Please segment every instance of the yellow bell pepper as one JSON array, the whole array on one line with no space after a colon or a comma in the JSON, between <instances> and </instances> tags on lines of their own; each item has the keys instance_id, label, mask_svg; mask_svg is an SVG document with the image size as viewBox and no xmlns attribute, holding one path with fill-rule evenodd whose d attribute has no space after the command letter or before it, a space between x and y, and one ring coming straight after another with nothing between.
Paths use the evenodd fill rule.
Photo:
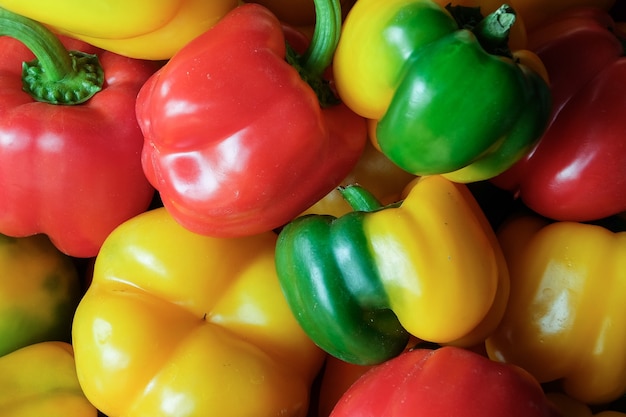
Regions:
<instances>
[{"instance_id":1,"label":"yellow bell pepper","mask_svg":"<svg viewBox=\"0 0 626 417\"><path fill-rule=\"evenodd\" d=\"M406 346L410 335L422 340L443 344L470 346L480 343L495 329L505 310L508 294L508 269L494 233L477 203L466 186L453 183L440 176L414 178L406 187L406 196L401 203L382 207L372 194L357 186L347 187L342 191L355 210L338 218L328 215L311 215L299 217L284 227L280 233L276 251L276 266L280 282L285 296L302 327L317 344L330 354L348 362L368 365L382 362L400 353Z\"/></svg>"},{"instance_id":2,"label":"yellow bell pepper","mask_svg":"<svg viewBox=\"0 0 626 417\"><path fill-rule=\"evenodd\" d=\"M79 380L88 399L107 415L128 417L203 416L306 416L311 385L326 356L302 331L284 300L274 268L275 234L271 232L244 238L222 239L194 234L176 223L164 208L159 208L139 215L116 228L105 241L95 262L92 282L76 311L73 328L73 341Z\"/></svg>"},{"instance_id":3,"label":"yellow bell pepper","mask_svg":"<svg viewBox=\"0 0 626 417\"><path fill-rule=\"evenodd\" d=\"M505 222L497 234L509 267L511 288L508 306L498 329L486 342L487 353L492 359L514 363L528 370L541 382L562 381L564 393L585 403L596 404L609 402L626 393L626 231L615 233L601 226L572 222L550 222L535 215L523 215Z\"/></svg>"},{"instance_id":4,"label":"yellow bell pepper","mask_svg":"<svg viewBox=\"0 0 626 417\"><path fill-rule=\"evenodd\" d=\"M62 34L82 40L100 48L130 57L155 60L168 59L184 45L211 27L223 16L238 5L238 0L104 0L88 2L81 0L57 0L52 2L48 0L0 0L0 7L40 22Z\"/></svg>"},{"instance_id":5,"label":"yellow bell pepper","mask_svg":"<svg viewBox=\"0 0 626 417\"><path fill-rule=\"evenodd\" d=\"M85 398L77 378L72 346L68 343L62 342L42 342L24 347L4 356L0 357L0 416L8 417L96 417L97 409Z\"/></svg>"}]
</instances>

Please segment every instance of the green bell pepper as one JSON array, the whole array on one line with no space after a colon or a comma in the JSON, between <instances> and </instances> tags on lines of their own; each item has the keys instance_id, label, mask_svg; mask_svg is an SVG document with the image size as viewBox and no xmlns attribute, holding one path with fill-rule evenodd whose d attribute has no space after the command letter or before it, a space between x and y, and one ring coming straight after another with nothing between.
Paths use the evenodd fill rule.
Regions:
<instances>
[{"instance_id":1,"label":"green bell pepper","mask_svg":"<svg viewBox=\"0 0 626 417\"><path fill-rule=\"evenodd\" d=\"M357 113L373 121L372 139L385 155L403 169L416 175L444 174L453 181L468 182L488 179L502 172L523 156L539 138L545 129L550 111L551 96L548 86L542 75L545 69L536 55L527 50L511 51L508 47L508 36L515 19L515 12L505 5L483 19L478 9L458 6L443 8L430 0L359 0L347 16L334 59L335 84L342 100Z\"/></svg>"},{"instance_id":2,"label":"green bell pepper","mask_svg":"<svg viewBox=\"0 0 626 417\"><path fill-rule=\"evenodd\" d=\"M465 185L454 183L440 176L429 176L412 180L405 191L406 198L400 203L381 207L373 196L357 186L346 187L343 191L349 203L357 209L338 218L330 215L308 215L297 218L282 229L278 238L275 257L278 277L289 306L304 330L317 345L330 354L347 362L367 365L379 363L397 355L406 347L411 335L425 341L466 346L472 346L483 341L495 328L503 315L508 295L508 271L493 232L478 205Z\"/></svg>"}]
</instances>

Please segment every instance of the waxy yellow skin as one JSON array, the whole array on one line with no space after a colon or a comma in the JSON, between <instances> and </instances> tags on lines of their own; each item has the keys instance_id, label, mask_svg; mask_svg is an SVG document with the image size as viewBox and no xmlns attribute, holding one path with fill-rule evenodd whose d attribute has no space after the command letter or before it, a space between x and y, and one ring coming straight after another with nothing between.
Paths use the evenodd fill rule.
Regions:
<instances>
[{"instance_id":1,"label":"waxy yellow skin","mask_svg":"<svg viewBox=\"0 0 626 417\"><path fill-rule=\"evenodd\" d=\"M6 9L40 22L46 24L59 33L82 40L95 46L129 57L156 60L168 59L184 45L214 25L220 18L238 5L238 0L103 0L88 2L81 0L59 0L52 2L45 0L1 0L0 6Z\"/></svg>"},{"instance_id":2,"label":"waxy yellow skin","mask_svg":"<svg viewBox=\"0 0 626 417\"><path fill-rule=\"evenodd\" d=\"M587 404L611 402L626 392L626 305L626 232L614 233L603 227L575 222L549 222L537 216L528 215L510 220L497 234L510 269L511 293L505 314L499 328L486 342L487 352L491 358L514 363L528 370L541 382L561 380L565 393Z\"/></svg>"},{"instance_id":3,"label":"waxy yellow skin","mask_svg":"<svg viewBox=\"0 0 626 417\"><path fill-rule=\"evenodd\" d=\"M457 25L447 12L437 4L429 0L415 0L407 7L407 0L389 0L383 1L359 0L349 13L350 25L345 25L335 53L333 69L336 85L340 98L354 111L365 118L379 120L383 117L402 78L402 71L405 62L414 52L412 45L429 43L458 29ZM402 19L410 17L410 13L400 14L403 9L409 10L413 13L431 13L429 28L413 27L408 31ZM367 18L376 15L375 21Z\"/></svg>"},{"instance_id":4,"label":"waxy yellow skin","mask_svg":"<svg viewBox=\"0 0 626 417\"><path fill-rule=\"evenodd\" d=\"M109 236L96 260L92 282L76 312L73 331L78 376L87 397L108 416L246 416L306 416L310 386L323 361L324 353L303 333L289 309L280 289L274 267L275 233L270 233L238 239L218 239L194 234L176 223L164 208L160 208L143 214L123 224Z\"/></svg>"},{"instance_id":5,"label":"waxy yellow skin","mask_svg":"<svg viewBox=\"0 0 626 417\"><path fill-rule=\"evenodd\" d=\"M409 333L421 339L447 344L469 346L480 343L494 330L503 315L509 292L508 269L494 233L474 198L465 186L451 182L440 176L430 176L414 179L406 188L402 206L378 211L363 219L364 232L369 238L370 251L386 289L391 308Z\"/></svg>"},{"instance_id":6,"label":"waxy yellow skin","mask_svg":"<svg viewBox=\"0 0 626 417\"><path fill-rule=\"evenodd\" d=\"M72 347L69 343L52 341L38 343L24 347L6 355L0 357L0 416L9 417L96 417L98 411L85 397L82 391L77 378Z\"/></svg>"}]
</instances>

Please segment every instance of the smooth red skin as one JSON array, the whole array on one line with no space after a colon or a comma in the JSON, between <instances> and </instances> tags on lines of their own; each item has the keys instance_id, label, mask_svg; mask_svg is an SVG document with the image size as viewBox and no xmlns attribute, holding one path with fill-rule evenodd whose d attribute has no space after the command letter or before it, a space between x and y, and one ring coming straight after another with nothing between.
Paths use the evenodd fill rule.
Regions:
<instances>
[{"instance_id":1,"label":"smooth red skin","mask_svg":"<svg viewBox=\"0 0 626 417\"><path fill-rule=\"evenodd\" d=\"M508 364L492 361L485 357L465 349L449 346L434 350L418 349L406 352L368 371L346 391L333 410L330 417L501 417L558 417L559 413L547 400L538 382L522 369Z\"/></svg>"},{"instance_id":2,"label":"smooth red skin","mask_svg":"<svg viewBox=\"0 0 626 417\"><path fill-rule=\"evenodd\" d=\"M140 156L143 143L143 137L136 120L134 110L136 95L145 81L156 69L155 63L133 60L96 49L81 42L63 39L68 48L98 55L104 68L105 82L104 88L86 103L75 106L62 106L37 102L21 89L21 62L33 60L34 56L20 43L8 37L1 37L0 42L0 169L0 233L16 237L42 233L47 234L55 245L66 254L82 258L95 256L104 240L112 230L124 221L146 210L154 194L154 190L143 174Z\"/></svg>"},{"instance_id":3,"label":"smooth red skin","mask_svg":"<svg viewBox=\"0 0 626 417\"><path fill-rule=\"evenodd\" d=\"M608 28L615 24L605 11L584 8L561 14L560 19L529 35L530 46L536 51L548 70L553 98L552 122L534 150L507 171L492 180L495 185L518 194L524 203L539 214L557 220L588 221L603 218L626 210L626 141L626 58L622 57L623 49L619 41Z\"/></svg>"},{"instance_id":4,"label":"smooth red skin","mask_svg":"<svg viewBox=\"0 0 626 417\"><path fill-rule=\"evenodd\" d=\"M321 110L315 93L300 77L296 70L285 62L285 38L278 19L265 8L257 4L244 4L228 14L214 27L187 45L147 82L138 97L137 114L146 139L143 154L144 171L151 182L159 191L164 206L181 225L196 233L221 237L245 236L274 229L287 223L336 187L357 162L367 139L366 121L342 104Z\"/></svg>"}]
</instances>

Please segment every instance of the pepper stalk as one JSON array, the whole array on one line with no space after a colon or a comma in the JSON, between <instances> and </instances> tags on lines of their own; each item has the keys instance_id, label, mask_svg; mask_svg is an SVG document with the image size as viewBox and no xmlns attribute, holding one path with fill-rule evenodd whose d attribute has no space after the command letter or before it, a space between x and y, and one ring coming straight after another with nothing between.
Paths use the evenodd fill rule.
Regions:
<instances>
[{"instance_id":1,"label":"pepper stalk","mask_svg":"<svg viewBox=\"0 0 626 417\"><path fill-rule=\"evenodd\" d=\"M84 103L101 90L104 83L104 72L97 56L79 51L68 51L57 36L40 23L0 7L0 36L9 36L21 42L35 55L35 60L22 63L22 75L23 89L37 101L53 104L72 105Z\"/></svg>"},{"instance_id":2,"label":"pepper stalk","mask_svg":"<svg viewBox=\"0 0 626 417\"><path fill-rule=\"evenodd\" d=\"M485 51L494 55L499 55L511 58L513 57L508 45L510 31L516 20L516 12L510 5L504 4L487 16L483 16L479 7L455 6L448 4L445 8L455 20L460 28L470 30L476 37L478 41Z\"/></svg>"},{"instance_id":3,"label":"pepper stalk","mask_svg":"<svg viewBox=\"0 0 626 417\"><path fill-rule=\"evenodd\" d=\"M299 73L303 80L307 82L314 90L322 107L329 107L340 102L332 90L327 80L323 78L323 73L331 63L336 48L339 41L342 21L341 6L338 0L314 0L316 16L316 22L311 42L307 49L302 55L297 54L287 43L287 60Z\"/></svg>"}]
</instances>

